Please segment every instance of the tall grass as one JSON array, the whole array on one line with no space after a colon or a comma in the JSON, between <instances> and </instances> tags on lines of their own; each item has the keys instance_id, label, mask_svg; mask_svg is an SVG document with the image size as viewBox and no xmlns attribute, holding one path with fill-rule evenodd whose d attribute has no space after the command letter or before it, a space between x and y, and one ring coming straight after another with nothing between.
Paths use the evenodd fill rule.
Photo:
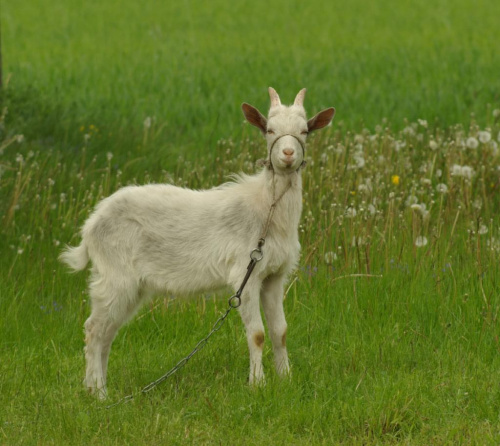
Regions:
<instances>
[{"instance_id":1,"label":"tall grass","mask_svg":"<svg viewBox=\"0 0 500 446\"><path fill-rule=\"evenodd\" d=\"M144 1L140 2L55 0L50 3L21 0L2 4L4 68L8 80L12 119L25 135L68 150L79 143L79 127L92 124L100 126L100 140L94 146L97 152L116 146L123 153L134 152L141 141L143 121L149 116L157 121L154 152L163 164L172 165L180 151L202 154L212 150L218 139L238 136L239 123L236 119L241 101L251 101L261 109L267 108L266 87L273 84L284 98L290 98L302 87L308 87L308 100L317 110L334 104L338 110L337 119L357 128L365 125L371 129L385 118L396 131L405 127L405 118L413 122L425 117L433 127L436 119L441 127L469 123L471 113L475 113L484 125L486 104L499 103L500 81L497 74L500 58L495 38L500 7L497 1L439 0L431 6L426 1L344 2L259 1L230 3L220 0L208 3Z\"/></svg>"}]
</instances>

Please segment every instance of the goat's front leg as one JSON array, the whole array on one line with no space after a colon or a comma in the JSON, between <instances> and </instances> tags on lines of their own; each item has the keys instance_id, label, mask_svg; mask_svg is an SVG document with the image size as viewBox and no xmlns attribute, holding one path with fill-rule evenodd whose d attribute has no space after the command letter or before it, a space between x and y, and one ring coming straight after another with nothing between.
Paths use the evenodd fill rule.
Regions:
<instances>
[{"instance_id":1,"label":"goat's front leg","mask_svg":"<svg viewBox=\"0 0 500 446\"><path fill-rule=\"evenodd\" d=\"M264 280L261 293L261 299L273 347L276 370L281 377L290 373L289 364L286 346L287 325L284 313L283 304L284 276L280 275L273 275Z\"/></svg>"},{"instance_id":2,"label":"goat's front leg","mask_svg":"<svg viewBox=\"0 0 500 446\"><path fill-rule=\"evenodd\" d=\"M239 312L245 326L250 356L250 364L249 385L258 385L264 383L264 374L262 364L262 354L265 335L264 334L264 327L260 311L260 305L259 298L261 282L257 280L249 280L241 297L241 304L239 308Z\"/></svg>"}]
</instances>

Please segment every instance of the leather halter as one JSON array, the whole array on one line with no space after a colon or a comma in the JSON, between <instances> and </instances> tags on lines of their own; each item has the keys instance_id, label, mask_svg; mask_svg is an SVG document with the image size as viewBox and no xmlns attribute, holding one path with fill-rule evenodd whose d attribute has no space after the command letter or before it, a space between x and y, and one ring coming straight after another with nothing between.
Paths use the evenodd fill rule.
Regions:
<instances>
[{"instance_id":1,"label":"leather halter","mask_svg":"<svg viewBox=\"0 0 500 446\"><path fill-rule=\"evenodd\" d=\"M306 165L305 156L305 144L300 138L295 135L291 134L284 134L279 136L278 136L273 142L269 151L269 158L267 162L265 163L269 166L267 167L271 170L274 170L272 163L271 158L272 151L277 141L283 137L287 136L291 136L295 138L299 143L301 146L303 153L303 160L300 166L298 167L297 172Z\"/></svg>"}]
</instances>

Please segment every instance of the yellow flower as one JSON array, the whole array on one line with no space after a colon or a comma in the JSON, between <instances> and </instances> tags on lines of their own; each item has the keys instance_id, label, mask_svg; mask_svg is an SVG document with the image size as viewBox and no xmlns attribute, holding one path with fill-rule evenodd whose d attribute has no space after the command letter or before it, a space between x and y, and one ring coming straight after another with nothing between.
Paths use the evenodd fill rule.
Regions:
<instances>
[{"instance_id":1,"label":"yellow flower","mask_svg":"<svg viewBox=\"0 0 500 446\"><path fill-rule=\"evenodd\" d=\"M79 130L81 131L79 132L83 132L85 130L85 126L82 125Z\"/></svg>"},{"instance_id":2,"label":"yellow flower","mask_svg":"<svg viewBox=\"0 0 500 446\"><path fill-rule=\"evenodd\" d=\"M391 177L391 181L394 185L398 186L400 183L400 177L397 175L392 175Z\"/></svg>"}]
</instances>

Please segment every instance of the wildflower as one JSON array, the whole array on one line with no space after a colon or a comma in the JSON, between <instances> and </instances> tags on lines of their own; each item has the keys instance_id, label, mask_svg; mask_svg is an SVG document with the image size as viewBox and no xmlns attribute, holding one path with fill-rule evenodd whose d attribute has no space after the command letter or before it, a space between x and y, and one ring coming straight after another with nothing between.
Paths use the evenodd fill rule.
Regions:
<instances>
[{"instance_id":1,"label":"wildflower","mask_svg":"<svg viewBox=\"0 0 500 446\"><path fill-rule=\"evenodd\" d=\"M24 135L20 134L16 135L16 140L18 143L22 143L24 140Z\"/></svg>"},{"instance_id":2,"label":"wildflower","mask_svg":"<svg viewBox=\"0 0 500 446\"><path fill-rule=\"evenodd\" d=\"M464 178L471 179L472 177L475 173L471 166L461 166L456 164L452 166L451 173L452 176L462 177Z\"/></svg>"},{"instance_id":3,"label":"wildflower","mask_svg":"<svg viewBox=\"0 0 500 446\"><path fill-rule=\"evenodd\" d=\"M107 152L107 160L110 161L111 161L112 157L113 159L113 154L111 152Z\"/></svg>"},{"instance_id":4,"label":"wildflower","mask_svg":"<svg viewBox=\"0 0 500 446\"><path fill-rule=\"evenodd\" d=\"M478 146L478 140L474 137L469 137L466 141L466 146L471 149L476 149Z\"/></svg>"},{"instance_id":5,"label":"wildflower","mask_svg":"<svg viewBox=\"0 0 500 446\"><path fill-rule=\"evenodd\" d=\"M145 129L149 129L151 126L151 117L146 117L143 124Z\"/></svg>"},{"instance_id":6,"label":"wildflower","mask_svg":"<svg viewBox=\"0 0 500 446\"><path fill-rule=\"evenodd\" d=\"M392 175L391 177L391 181L393 185L399 186L400 182L400 177L397 175Z\"/></svg>"},{"instance_id":7,"label":"wildflower","mask_svg":"<svg viewBox=\"0 0 500 446\"><path fill-rule=\"evenodd\" d=\"M446 184L442 183L441 183L436 186L436 188L437 192L442 194L446 194L448 192L448 188Z\"/></svg>"},{"instance_id":8,"label":"wildflower","mask_svg":"<svg viewBox=\"0 0 500 446\"><path fill-rule=\"evenodd\" d=\"M49 178L48 179L48 184L49 186L53 186L55 183L55 181L53 179Z\"/></svg>"},{"instance_id":9,"label":"wildflower","mask_svg":"<svg viewBox=\"0 0 500 446\"><path fill-rule=\"evenodd\" d=\"M17 253L19 255L20 255L25 251L21 248L18 248Z\"/></svg>"},{"instance_id":10,"label":"wildflower","mask_svg":"<svg viewBox=\"0 0 500 446\"><path fill-rule=\"evenodd\" d=\"M81 125L83 126L80 126L79 131L82 132L85 130L85 126Z\"/></svg>"},{"instance_id":11,"label":"wildflower","mask_svg":"<svg viewBox=\"0 0 500 446\"><path fill-rule=\"evenodd\" d=\"M425 128L429 127L428 126L428 125L427 121L422 119L418 119L418 121L419 125L420 125Z\"/></svg>"},{"instance_id":12,"label":"wildflower","mask_svg":"<svg viewBox=\"0 0 500 446\"><path fill-rule=\"evenodd\" d=\"M368 205L368 211L371 215L375 215L376 211L376 209L374 205L373 204L369 204L371 205Z\"/></svg>"},{"instance_id":13,"label":"wildflower","mask_svg":"<svg viewBox=\"0 0 500 446\"><path fill-rule=\"evenodd\" d=\"M486 225L482 224L481 224L478 230L478 234L483 235L487 233L488 231L488 227Z\"/></svg>"},{"instance_id":14,"label":"wildflower","mask_svg":"<svg viewBox=\"0 0 500 446\"><path fill-rule=\"evenodd\" d=\"M334 252L330 252L332 251L325 253L324 260L327 265L331 265L336 259L337 261L337 254Z\"/></svg>"},{"instance_id":15,"label":"wildflower","mask_svg":"<svg viewBox=\"0 0 500 446\"><path fill-rule=\"evenodd\" d=\"M430 149L434 151L437 150L438 146L437 142L433 140L432 139L429 143L429 145Z\"/></svg>"},{"instance_id":16,"label":"wildflower","mask_svg":"<svg viewBox=\"0 0 500 446\"><path fill-rule=\"evenodd\" d=\"M480 142L484 144L488 143L491 139L491 133L487 131L481 131L479 132L478 133L478 138Z\"/></svg>"},{"instance_id":17,"label":"wildflower","mask_svg":"<svg viewBox=\"0 0 500 446\"><path fill-rule=\"evenodd\" d=\"M403 148L406 146L406 142L398 141L397 142L396 140L394 149L395 147L396 152L398 152ZM499 135L500 137L500 132Z\"/></svg>"},{"instance_id":18,"label":"wildflower","mask_svg":"<svg viewBox=\"0 0 500 446\"><path fill-rule=\"evenodd\" d=\"M422 247L426 246L428 243L428 241L426 237L424 236L418 236L415 241L415 246L419 248Z\"/></svg>"},{"instance_id":19,"label":"wildflower","mask_svg":"<svg viewBox=\"0 0 500 446\"><path fill-rule=\"evenodd\" d=\"M352 207L347 208L347 209L345 214L347 218L352 218L356 217L357 213L356 209Z\"/></svg>"},{"instance_id":20,"label":"wildflower","mask_svg":"<svg viewBox=\"0 0 500 446\"><path fill-rule=\"evenodd\" d=\"M494 118L496 118L500 117L500 109L494 109L492 113Z\"/></svg>"}]
</instances>

